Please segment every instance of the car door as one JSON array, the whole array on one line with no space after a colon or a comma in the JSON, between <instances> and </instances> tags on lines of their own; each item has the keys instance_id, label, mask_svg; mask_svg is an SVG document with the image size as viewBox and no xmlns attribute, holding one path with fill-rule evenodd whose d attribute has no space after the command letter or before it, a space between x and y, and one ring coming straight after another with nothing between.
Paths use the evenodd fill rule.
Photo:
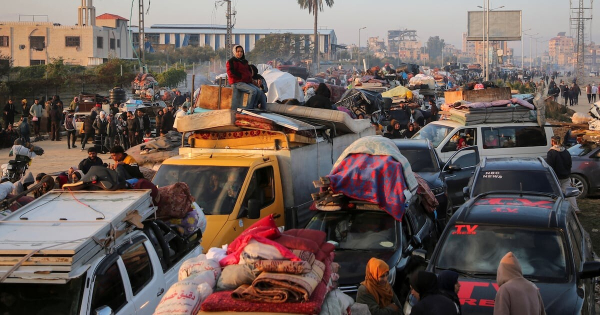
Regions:
<instances>
[{"instance_id":1,"label":"car door","mask_svg":"<svg viewBox=\"0 0 600 315\"><path fill-rule=\"evenodd\" d=\"M95 311L104 307L109 307L113 314L118 315L123 315L136 314L135 306L131 300L130 290L126 290L127 278L127 273L120 256L115 252L104 259L97 267L92 278L91 289L92 287L90 306L88 309L90 314L94 314Z\"/></svg>"},{"instance_id":2,"label":"car door","mask_svg":"<svg viewBox=\"0 0 600 315\"><path fill-rule=\"evenodd\" d=\"M442 170L448 189L448 195L453 207L457 207L464 203L463 188L467 186L470 178L471 177L480 161L479 152L477 146L471 146L462 149L453 154L447 161Z\"/></svg>"}]
</instances>

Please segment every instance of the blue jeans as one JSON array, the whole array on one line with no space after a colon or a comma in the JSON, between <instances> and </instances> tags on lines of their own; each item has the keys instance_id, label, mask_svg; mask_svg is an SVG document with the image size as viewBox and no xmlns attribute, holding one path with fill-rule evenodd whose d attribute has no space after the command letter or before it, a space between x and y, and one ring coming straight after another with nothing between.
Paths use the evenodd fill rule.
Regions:
<instances>
[{"instance_id":1,"label":"blue jeans","mask_svg":"<svg viewBox=\"0 0 600 315\"><path fill-rule=\"evenodd\" d=\"M242 93L246 93L249 94L248 100L246 108L251 109L255 108L257 103L258 97L259 92L260 92L259 88L251 84L240 82L232 84L233 90L231 109L236 109L242 105L243 99Z\"/></svg>"}]
</instances>

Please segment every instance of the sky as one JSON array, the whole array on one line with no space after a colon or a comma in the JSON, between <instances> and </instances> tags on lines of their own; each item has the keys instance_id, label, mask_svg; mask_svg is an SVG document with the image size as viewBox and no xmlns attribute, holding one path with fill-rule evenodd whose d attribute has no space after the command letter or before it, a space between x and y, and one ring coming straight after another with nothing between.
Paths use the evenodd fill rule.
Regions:
<instances>
[{"instance_id":1,"label":"sky","mask_svg":"<svg viewBox=\"0 0 600 315\"><path fill-rule=\"evenodd\" d=\"M460 49L462 45L462 34L467 29L467 11L481 10L484 0L425 0L411 1L389 0L335 0L334 5L319 13L319 27L334 29L338 39L338 44L357 44L359 36L359 28L366 27L361 33L361 45L366 46L367 38L378 36L383 39L390 29L415 29L421 42L425 43L430 36L437 36ZM301 10L295 0L232 0L232 6L236 9L235 27L240 28L293 29L313 29L313 16L306 10ZM523 30L532 29L526 33L537 34L540 52L547 50L547 41L559 32L569 32L569 0L491 0L491 9L504 6L503 10L523 10ZM225 13L226 5L220 5L218 0L144 0L146 8L150 7L145 22L147 28L153 24L226 24ZM19 15L48 15L48 21L65 25L73 25L77 23L77 8L82 0L0 0L0 21L19 21ZM97 15L108 13L116 14L132 20L132 25L137 25L138 0L93 0ZM521 42L510 42L509 47L515 48L515 55L520 54ZM596 43L600 42L600 30L592 34ZM528 54L529 38L525 37L525 53ZM31 16L21 16L21 20L31 20ZM592 13L598 13L597 4ZM45 17L36 17L36 20L45 20ZM600 20L595 24L600 26ZM596 26L591 29L600 29Z\"/></svg>"}]
</instances>

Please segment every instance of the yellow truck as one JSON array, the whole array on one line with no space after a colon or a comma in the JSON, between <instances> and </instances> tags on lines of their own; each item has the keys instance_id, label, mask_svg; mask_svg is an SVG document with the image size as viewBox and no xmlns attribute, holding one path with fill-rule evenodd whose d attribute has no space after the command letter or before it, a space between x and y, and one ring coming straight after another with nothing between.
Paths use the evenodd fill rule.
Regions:
<instances>
[{"instance_id":1,"label":"yellow truck","mask_svg":"<svg viewBox=\"0 0 600 315\"><path fill-rule=\"evenodd\" d=\"M277 214L277 225L287 229L303 227L312 216L309 208L312 201L311 194L315 190L312 181L328 174L336 160L346 147L360 137L376 134L368 120L353 120L345 112L275 104L268 104L267 111L256 112L243 110L218 110L182 117L178 123L179 131L193 133L188 142L189 146L181 147L178 155L163 162L152 181L159 187L179 182L187 182L193 195L207 217L207 227L202 237L202 245L205 252L212 247L219 247L232 241L242 232L258 220L270 214Z\"/></svg>"}]
</instances>

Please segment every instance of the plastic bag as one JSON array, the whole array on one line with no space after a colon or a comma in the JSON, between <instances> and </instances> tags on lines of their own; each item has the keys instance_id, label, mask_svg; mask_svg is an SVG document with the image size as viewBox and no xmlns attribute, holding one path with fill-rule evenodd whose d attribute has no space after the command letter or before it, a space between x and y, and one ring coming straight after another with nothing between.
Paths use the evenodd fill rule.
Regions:
<instances>
[{"instance_id":1,"label":"plastic bag","mask_svg":"<svg viewBox=\"0 0 600 315\"><path fill-rule=\"evenodd\" d=\"M218 262L214 260L206 258L206 255L202 254L197 257L186 260L181 266L179 270L178 278L180 281L193 275L201 273L208 270L212 271L214 278L215 282L219 277L221 273L221 268Z\"/></svg>"},{"instance_id":2,"label":"plastic bag","mask_svg":"<svg viewBox=\"0 0 600 315\"><path fill-rule=\"evenodd\" d=\"M189 315L198 313L202 302L213 292L212 288L209 283L204 282L207 278L207 277L200 275L194 277L190 277L182 281L180 281L172 285L161 300L154 313L154 315L161 315L165 314L174 315Z\"/></svg>"},{"instance_id":3,"label":"plastic bag","mask_svg":"<svg viewBox=\"0 0 600 315\"><path fill-rule=\"evenodd\" d=\"M210 248L206 255L207 259L211 259L219 262L219 261L227 256L226 251L226 246L228 245L224 245L225 248L218 248L216 247Z\"/></svg>"},{"instance_id":4,"label":"plastic bag","mask_svg":"<svg viewBox=\"0 0 600 315\"><path fill-rule=\"evenodd\" d=\"M579 113L575 113L571 118L573 123L576 124L585 124L592 120L593 118L590 116L586 114Z\"/></svg>"}]
</instances>

